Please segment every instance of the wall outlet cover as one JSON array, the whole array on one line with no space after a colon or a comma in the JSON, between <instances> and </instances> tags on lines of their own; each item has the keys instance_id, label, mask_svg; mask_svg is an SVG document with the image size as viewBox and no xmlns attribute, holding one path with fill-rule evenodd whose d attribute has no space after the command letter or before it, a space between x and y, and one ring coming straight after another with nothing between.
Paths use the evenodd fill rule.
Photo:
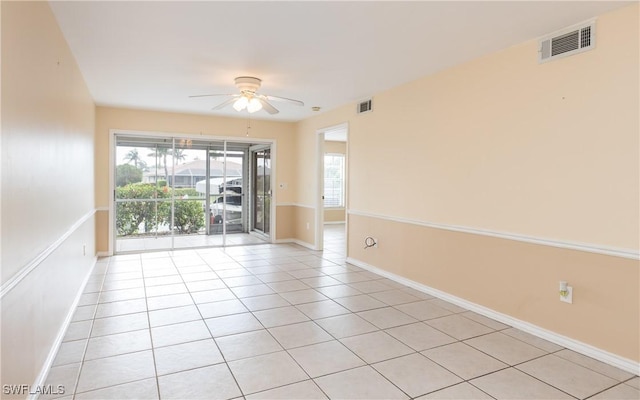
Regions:
<instances>
[{"instance_id":1,"label":"wall outlet cover","mask_svg":"<svg viewBox=\"0 0 640 400\"><path fill-rule=\"evenodd\" d=\"M560 295L560 301L563 302L567 303L572 304L573 287L569 286L567 286L567 291L569 293L565 296Z\"/></svg>"}]
</instances>

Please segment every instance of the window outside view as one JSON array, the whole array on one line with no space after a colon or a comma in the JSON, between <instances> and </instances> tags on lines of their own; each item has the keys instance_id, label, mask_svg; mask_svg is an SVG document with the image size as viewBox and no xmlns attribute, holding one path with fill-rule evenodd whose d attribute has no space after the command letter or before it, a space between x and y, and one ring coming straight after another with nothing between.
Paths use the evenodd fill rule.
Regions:
<instances>
[{"instance_id":1,"label":"window outside view","mask_svg":"<svg viewBox=\"0 0 640 400\"><path fill-rule=\"evenodd\" d=\"M344 191L345 161L345 156L341 154L326 154L324 160L324 207L331 208L340 208L344 207Z\"/></svg>"},{"instance_id":2,"label":"window outside view","mask_svg":"<svg viewBox=\"0 0 640 400\"><path fill-rule=\"evenodd\" d=\"M243 151L227 151L225 159L223 150L218 152L205 149L173 148L165 145L151 145L143 143L132 145L126 144L118 144L116 151L115 195L116 203L116 217L115 226L117 239L129 239L151 237L168 237L180 235L207 234L206 217L210 219L210 234L219 234L223 233L222 224L226 223L226 232L242 231L242 199ZM210 202L210 211L206 213L206 191L207 179L209 180ZM207 174L207 156L211 156L209 173ZM160 247L167 247L167 244L155 243ZM223 190L226 176L226 194Z\"/></svg>"}]
</instances>

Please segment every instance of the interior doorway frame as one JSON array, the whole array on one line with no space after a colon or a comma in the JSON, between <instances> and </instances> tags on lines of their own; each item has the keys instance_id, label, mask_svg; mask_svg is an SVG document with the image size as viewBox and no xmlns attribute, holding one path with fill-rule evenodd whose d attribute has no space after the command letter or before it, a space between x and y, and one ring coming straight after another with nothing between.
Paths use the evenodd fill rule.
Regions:
<instances>
[{"instance_id":1,"label":"interior doorway frame","mask_svg":"<svg viewBox=\"0 0 640 400\"><path fill-rule=\"evenodd\" d=\"M349 122L343 123L329 126L322 128L316 130L316 184L315 192L316 196L315 207L315 237L314 250L322 251L324 247L324 163L325 149L325 133L336 130L345 130L346 134L345 167L344 204L345 212L345 245L348 250L348 238L349 184Z\"/></svg>"},{"instance_id":2,"label":"interior doorway frame","mask_svg":"<svg viewBox=\"0 0 640 400\"><path fill-rule=\"evenodd\" d=\"M255 145L261 145L270 146L271 150L271 163L272 167L270 184L272 196L271 200L270 211L271 216L269 222L270 230L267 243L275 243L276 221L276 213L277 195L276 186L277 178L276 174L277 168L277 144L276 139L261 138L240 136L220 136L205 134L195 135L175 132L146 131L115 129L109 129L109 177L108 188L109 192L108 221L108 252L107 256L113 256L115 252L116 239L117 233L115 229L115 180L116 158L116 136L127 136L157 138L160 137L199 141L211 141L245 143Z\"/></svg>"}]
</instances>

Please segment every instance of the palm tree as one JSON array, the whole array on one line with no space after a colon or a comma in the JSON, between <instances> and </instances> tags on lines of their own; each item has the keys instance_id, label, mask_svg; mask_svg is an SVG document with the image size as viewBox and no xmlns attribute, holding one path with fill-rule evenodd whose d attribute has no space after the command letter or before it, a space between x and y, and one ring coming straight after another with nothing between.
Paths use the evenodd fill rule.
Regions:
<instances>
[{"instance_id":1,"label":"palm tree","mask_svg":"<svg viewBox=\"0 0 640 400\"><path fill-rule=\"evenodd\" d=\"M125 155L124 160L128 162L126 163L133 162L134 162L134 166L139 169L139 165L143 166L144 162L140 157L138 150L135 148L131 150Z\"/></svg>"},{"instance_id":2,"label":"palm tree","mask_svg":"<svg viewBox=\"0 0 640 400\"><path fill-rule=\"evenodd\" d=\"M167 157L171 151L167 148L163 148L157 147L154 151L147 155L150 157L158 157L162 156L162 165L164 166L165 176L165 180L168 185L168 176L169 178L167 163Z\"/></svg>"},{"instance_id":3,"label":"palm tree","mask_svg":"<svg viewBox=\"0 0 640 400\"><path fill-rule=\"evenodd\" d=\"M142 170L144 172L148 172L149 168L148 167L146 161L142 160L139 160L138 163L138 168Z\"/></svg>"},{"instance_id":4,"label":"palm tree","mask_svg":"<svg viewBox=\"0 0 640 400\"><path fill-rule=\"evenodd\" d=\"M176 149L171 152L172 157L178 162L180 161L184 161L186 158L186 156L183 149Z\"/></svg>"}]
</instances>

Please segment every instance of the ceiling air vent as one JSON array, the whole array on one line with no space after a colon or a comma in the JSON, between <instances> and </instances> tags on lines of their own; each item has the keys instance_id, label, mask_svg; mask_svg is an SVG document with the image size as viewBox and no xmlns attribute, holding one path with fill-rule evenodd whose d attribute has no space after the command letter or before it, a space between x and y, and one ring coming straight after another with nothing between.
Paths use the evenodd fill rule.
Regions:
<instances>
[{"instance_id":1,"label":"ceiling air vent","mask_svg":"<svg viewBox=\"0 0 640 400\"><path fill-rule=\"evenodd\" d=\"M372 100L371 99L358 103L357 108L357 110L358 114L359 114L372 111Z\"/></svg>"},{"instance_id":2,"label":"ceiling air vent","mask_svg":"<svg viewBox=\"0 0 640 400\"><path fill-rule=\"evenodd\" d=\"M595 46L595 19L590 21L573 26L546 36L539 41L539 61L540 63L590 50Z\"/></svg>"}]
</instances>

